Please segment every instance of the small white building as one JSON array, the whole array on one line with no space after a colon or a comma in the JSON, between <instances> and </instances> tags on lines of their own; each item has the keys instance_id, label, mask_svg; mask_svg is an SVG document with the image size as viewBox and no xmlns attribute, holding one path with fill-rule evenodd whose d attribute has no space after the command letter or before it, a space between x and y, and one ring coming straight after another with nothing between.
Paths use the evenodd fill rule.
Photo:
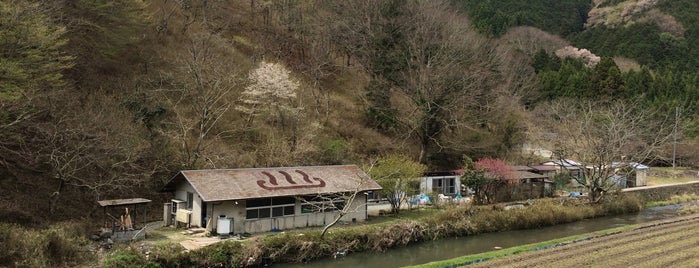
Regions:
<instances>
[{"instance_id":1,"label":"small white building","mask_svg":"<svg viewBox=\"0 0 699 268\"><path fill-rule=\"evenodd\" d=\"M457 171L442 171L428 172L424 174L425 176L421 178L420 183L420 192L426 194L435 193L453 197L460 193L461 193L461 187L460 178L464 171L455 170Z\"/></svg>"},{"instance_id":2,"label":"small white building","mask_svg":"<svg viewBox=\"0 0 699 268\"><path fill-rule=\"evenodd\" d=\"M165 190L174 192L173 204L166 204L166 210L171 212L169 217L165 212L166 222L170 222L173 218L178 222L194 227L207 227L222 234L254 233L324 225L335 219L339 214L339 209L349 206L348 214L343 217L344 221L363 221L367 219L367 192L382 189L379 185L357 166L353 165L323 166L198 170L187 170L178 172L165 186ZM356 191L357 195L353 202L347 204L347 197Z\"/></svg>"},{"instance_id":3,"label":"small white building","mask_svg":"<svg viewBox=\"0 0 699 268\"><path fill-rule=\"evenodd\" d=\"M647 186L647 174L649 167L645 165L635 162L615 162L611 164L614 169L614 173L625 181L625 187L632 187Z\"/></svg>"}]
</instances>

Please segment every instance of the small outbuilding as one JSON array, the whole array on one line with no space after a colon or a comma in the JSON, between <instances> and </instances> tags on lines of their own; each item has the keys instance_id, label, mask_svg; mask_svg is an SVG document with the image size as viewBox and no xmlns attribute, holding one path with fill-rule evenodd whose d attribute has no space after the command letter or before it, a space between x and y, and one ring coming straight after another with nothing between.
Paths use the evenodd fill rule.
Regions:
<instances>
[{"instance_id":1,"label":"small outbuilding","mask_svg":"<svg viewBox=\"0 0 699 268\"><path fill-rule=\"evenodd\" d=\"M355 222L367 220L367 192L381 190L380 186L356 165L339 165L337 166L316 166L261 168L198 170L187 170L181 171L171 178L165 186L166 191L174 192L174 198L171 203L165 205L165 223L175 222L191 227L205 227L222 235L246 233L255 233L324 225L335 219L339 214L341 209L350 206L342 220ZM355 199L349 199L353 194Z\"/></svg>"},{"instance_id":2,"label":"small outbuilding","mask_svg":"<svg viewBox=\"0 0 699 268\"><path fill-rule=\"evenodd\" d=\"M445 196L455 197L461 193L461 187L460 178L463 173L463 170L456 170L452 171L438 171L426 172L420 180L420 192L424 194L442 194Z\"/></svg>"},{"instance_id":3,"label":"small outbuilding","mask_svg":"<svg viewBox=\"0 0 699 268\"><path fill-rule=\"evenodd\" d=\"M147 217L147 205L151 200L140 198L131 198L127 199L115 199L98 201L98 203L103 209L103 222L102 226L103 230L110 234L113 241L126 241L142 239L146 236L145 230Z\"/></svg>"},{"instance_id":4,"label":"small outbuilding","mask_svg":"<svg viewBox=\"0 0 699 268\"><path fill-rule=\"evenodd\" d=\"M625 183L624 187L632 187L647 186L647 175L649 168L648 166L635 162L615 162L611 164L614 169L615 174L621 178Z\"/></svg>"}]
</instances>

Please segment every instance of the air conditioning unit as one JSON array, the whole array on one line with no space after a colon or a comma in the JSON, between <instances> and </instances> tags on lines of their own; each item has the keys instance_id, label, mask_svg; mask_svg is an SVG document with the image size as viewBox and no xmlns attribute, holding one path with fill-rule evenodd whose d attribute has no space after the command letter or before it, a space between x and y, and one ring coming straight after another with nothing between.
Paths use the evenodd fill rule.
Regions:
<instances>
[{"instance_id":1,"label":"air conditioning unit","mask_svg":"<svg viewBox=\"0 0 699 268\"><path fill-rule=\"evenodd\" d=\"M178 223L183 223L187 225L188 226L190 225L191 213L191 211L183 209L179 209L176 211L176 215L175 218Z\"/></svg>"}]
</instances>

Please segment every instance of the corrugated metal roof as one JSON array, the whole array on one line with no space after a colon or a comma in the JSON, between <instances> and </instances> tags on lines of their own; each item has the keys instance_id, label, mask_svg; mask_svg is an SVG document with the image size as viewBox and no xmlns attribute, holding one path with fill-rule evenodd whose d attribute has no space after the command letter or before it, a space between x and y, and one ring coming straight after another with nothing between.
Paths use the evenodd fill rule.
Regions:
<instances>
[{"instance_id":1,"label":"corrugated metal roof","mask_svg":"<svg viewBox=\"0 0 699 268\"><path fill-rule=\"evenodd\" d=\"M561 166L567 168L577 168L582 165L576 161L568 159L558 160L551 160L541 164L544 165L554 165Z\"/></svg>"},{"instance_id":2,"label":"corrugated metal roof","mask_svg":"<svg viewBox=\"0 0 699 268\"><path fill-rule=\"evenodd\" d=\"M613 168L615 168L627 165L635 168L640 170L643 169L649 169L649 167L645 165L635 162L627 162L629 163L623 162L613 162L612 165Z\"/></svg>"},{"instance_id":3,"label":"corrugated metal roof","mask_svg":"<svg viewBox=\"0 0 699 268\"><path fill-rule=\"evenodd\" d=\"M103 207L110 206L128 205L137 204L142 204L151 202L152 201L147 199L141 198L133 198L129 199L121 199L105 200L97 201L99 205Z\"/></svg>"},{"instance_id":4,"label":"corrugated metal roof","mask_svg":"<svg viewBox=\"0 0 699 268\"><path fill-rule=\"evenodd\" d=\"M547 176L530 172L524 171L512 171L512 174L514 178L519 179L527 179L544 178L548 178Z\"/></svg>"},{"instance_id":5,"label":"corrugated metal roof","mask_svg":"<svg viewBox=\"0 0 699 268\"><path fill-rule=\"evenodd\" d=\"M541 171L556 171L556 167L552 165L538 165L536 166L531 166L534 170Z\"/></svg>"},{"instance_id":6,"label":"corrugated metal roof","mask_svg":"<svg viewBox=\"0 0 699 268\"><path fill-rule=\"evenodd\" d=\"M528 166L510 166L510 170L515 171L529 171L533 170L533 168Z\"/></svg>"},{"instance_id":7,"label":"corrugated metal roof","mask_svg":"<svg viewBox=\"0 0 699 268\"><path fill-rule=\"evenodd\" d=\"M363 191L374 190L381 190L380 186L358 167L354 165L344 165L342 166L320 166L261 168L202 170L189 170L181 171L167 183L166 188L172 188L174 184L183 179L190 183L204 201L210 201L235 200L266 197L302 195L347 192L357 190Z\"/></svg>"}]
</instances>

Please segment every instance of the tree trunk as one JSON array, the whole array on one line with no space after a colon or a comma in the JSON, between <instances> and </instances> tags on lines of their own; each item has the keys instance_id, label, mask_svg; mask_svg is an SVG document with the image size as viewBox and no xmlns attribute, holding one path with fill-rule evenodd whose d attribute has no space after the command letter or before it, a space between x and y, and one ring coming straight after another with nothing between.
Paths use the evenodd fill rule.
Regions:
<instances>
[{"instance_id":1,"label":"tree trunk","mask_svg":"<svg viewBox=\"0 0 699 268\"><path fill-rule=\"evenodd\" d=\"M322 240L329 229L338 223L347 213L341 211L339 216L336 218L329 224L324 227L320 236L321 241Z\"/></svg>"}]
</instances>

